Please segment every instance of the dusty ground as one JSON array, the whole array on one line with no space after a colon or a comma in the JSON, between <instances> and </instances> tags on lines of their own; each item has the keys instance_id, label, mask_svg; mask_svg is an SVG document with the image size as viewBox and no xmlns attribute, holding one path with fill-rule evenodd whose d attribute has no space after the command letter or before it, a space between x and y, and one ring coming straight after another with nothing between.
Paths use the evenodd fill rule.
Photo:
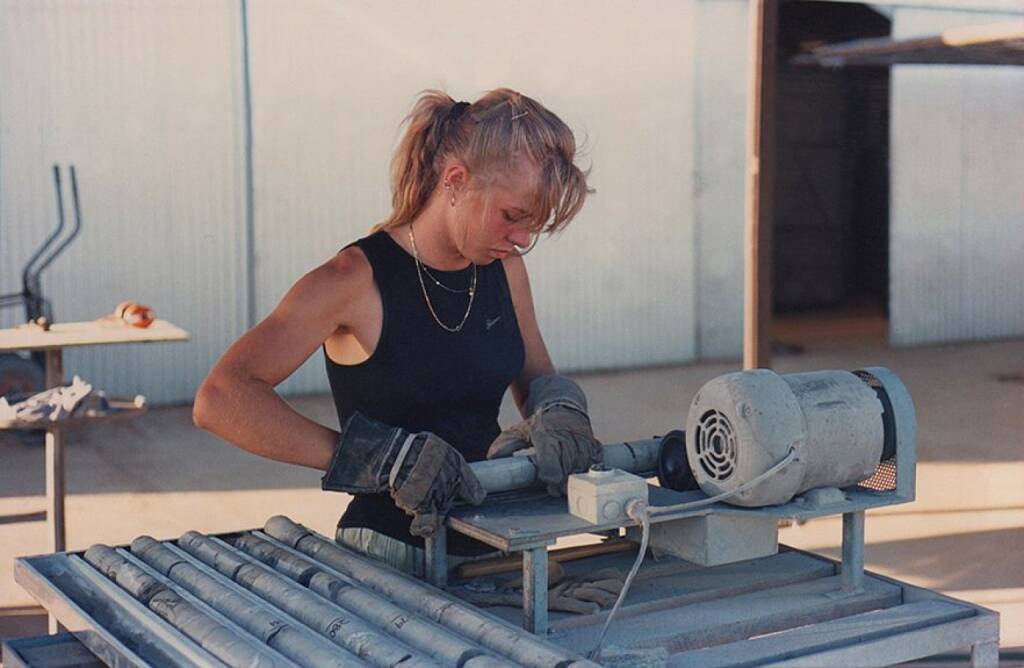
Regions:
<instances>
[{"instance_id":1,"label":"dusty ground","mask_svg":"<svg viewBox=\"0 0 1024 668\"><path fill-rule=\"evenodd\" d=\"M1002 647L1024 647L1024 341L892 350L884 346L840 346L826 341L802 354L776 357L775 366L780 372L882 365L897 371L909 387L917 406L919 427L918 501L867 512L867 568L988 606L1002 613ZM157 409L134 421L82 429L68 437L68 549L81 550L96 542L122 544L143 533L172 538L189 529L216 533L261 525L269 515L284 513L329 535L346 497L318 491L318 473L258 459L192 427L188 406ZM655 435L683 425L689 399L706 379L737 368L734 362L583 375L579 378L589 396L597 434L608 442ZM31 607L34 602L12 580L13 557L46 552L45 526L38 514L44 506L43 452L0 432L0 637L45 632L45 624ZM782 542L837 557L841 522L835 517L783 529ZM297 409L327 424L336 423L328 396L295 398ZM503 423L513 420L511 405L504 406Z\"/></svg>"}]
</instances>

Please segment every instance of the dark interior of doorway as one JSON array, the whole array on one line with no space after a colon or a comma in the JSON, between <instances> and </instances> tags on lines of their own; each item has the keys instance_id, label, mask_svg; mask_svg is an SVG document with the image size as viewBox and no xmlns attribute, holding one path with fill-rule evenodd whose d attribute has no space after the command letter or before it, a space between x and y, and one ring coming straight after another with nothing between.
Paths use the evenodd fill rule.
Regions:
<instances>
[{"instance_id":1,"label":"dark interior of doorway","mask_svg":"<svg viewBox=\"0 0 1024 668\"><path fill-rule=\"evenodd\" d=\"M826 68L790 65L791 57L822 44L891 34L890 19L865 4L792 0L780 4L774 117L776 145L773 264L773 312L772 339L780 353L822 343L885 343L888 331L889 237L889 119L890 77L888 67Z\"/></svg>"}]
</instances>

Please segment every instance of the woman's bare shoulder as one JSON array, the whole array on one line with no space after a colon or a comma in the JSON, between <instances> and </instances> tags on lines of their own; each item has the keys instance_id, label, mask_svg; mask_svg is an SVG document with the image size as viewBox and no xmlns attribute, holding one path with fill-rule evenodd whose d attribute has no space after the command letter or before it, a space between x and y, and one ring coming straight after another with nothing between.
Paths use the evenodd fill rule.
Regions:
<instances>
[{"instance_id":1,"label":"woman's bare shoulder","mask_svg":"<svg viewBox=\"0 0 1024 668\"><path fill-rule=\"evenodd\" d=\"M352 310L373 287L372 269L363 251L354 245L344 249L300 278L286 295L280 306L285 307L286 312L296 308L315 316L321 315L349 319L343 316Z\"/></svg>"}]
</instances>

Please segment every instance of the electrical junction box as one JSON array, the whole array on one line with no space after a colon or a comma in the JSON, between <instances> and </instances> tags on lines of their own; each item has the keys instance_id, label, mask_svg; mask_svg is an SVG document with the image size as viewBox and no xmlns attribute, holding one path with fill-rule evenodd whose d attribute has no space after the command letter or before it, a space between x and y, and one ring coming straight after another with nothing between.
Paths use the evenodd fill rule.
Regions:
<instances>
[{"instance_id":1,"label":"electrical junction box","mask_svg":"<svg viewBox=\"0 0 1024 668\"><path fill-rule=\"evenodd\" d=\"M570 513L593 524L625 521L629 519L625 509L631 500L648 501L648 488L645 480L635 475L616 469L593 469L587 472L570 475L568 481L567 494Z\"/></svg>"}]
</instances>

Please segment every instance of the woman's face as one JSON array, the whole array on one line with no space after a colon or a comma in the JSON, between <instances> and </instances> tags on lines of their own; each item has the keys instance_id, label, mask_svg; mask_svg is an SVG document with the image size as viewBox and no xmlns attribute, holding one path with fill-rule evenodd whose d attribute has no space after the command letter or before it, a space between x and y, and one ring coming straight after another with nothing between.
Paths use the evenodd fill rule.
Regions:
<instances>
[{"instance_id":1,"label":"woman's face","mask_svg":"<svg viewBox=\"0 0 1024 668\"><path fill-rule=\"evenodd\" d=\"M531 165L498 176L485 183L471 186L465 194L456 199L454 240L461 255L479 265L485 265L512 254L518 248L525 248L530 245L532 237L530 230L532 220L528 211L531 203L537 181L536 169Z\"/></svg>"}]
</instances>

